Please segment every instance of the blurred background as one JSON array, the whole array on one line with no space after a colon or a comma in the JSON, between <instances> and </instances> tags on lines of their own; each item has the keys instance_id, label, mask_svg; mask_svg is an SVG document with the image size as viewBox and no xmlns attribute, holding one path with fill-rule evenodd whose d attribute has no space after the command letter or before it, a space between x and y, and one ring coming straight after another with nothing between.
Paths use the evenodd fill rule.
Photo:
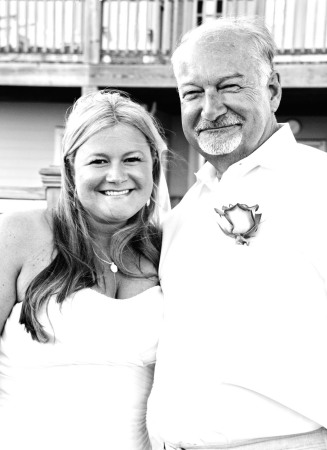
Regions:
<instances>
[{"instance_id":1,"label":"blurred background","mask_svg":"<svg viewBox=\"0 0 327 450\"><path fill-rule=\"evenodd\" d=\"M173 206L177 204L195 180L194 173L202 162L197 154L189 148L181 129L179 101L169 59L172 51L181 34L200 23L222 16L261 15L273 34L278 47L276 66L281 75L283 98L277 116L279 122L289 122L297 140L327 152L327 0L0 0L0 212L54 205L60 189L60 172L58 167L62 134L67 110L78 97L85 93L107 87L124 90L156 116L163 126L169 148L177 155L167 168L166 173Z\"/></svg>"}]
</instances>

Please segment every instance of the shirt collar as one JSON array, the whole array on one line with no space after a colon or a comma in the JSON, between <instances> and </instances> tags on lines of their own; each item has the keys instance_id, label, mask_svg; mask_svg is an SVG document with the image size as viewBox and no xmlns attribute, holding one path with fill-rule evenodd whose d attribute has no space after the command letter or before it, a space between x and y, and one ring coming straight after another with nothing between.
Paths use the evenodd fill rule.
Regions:
<instances>
[{"instance_id":1,"label":"shirt collar","mask_svg":"<svg viewBox=\"0 0 327 450\"><path fill-rule=\"evenodd\" d=\"M280 124L281 126L275 133L256 150L251 154L245 158L231 165L226 172L230 171L239 170L239 166L242 166L242 173L245 174L257 166L261 166L270 169L280 167L285 158L292 157L296 141L288 124ZM213 186L217 179L217 171L211 163L206 162L195 175L198 182L205 184L209 187Z\"/></svg>"},{"instance_id":2,"label":"shirt collar","mask_svg":"<svg viewBox=\"0 0 327 450\"><path fill-rule=\"evenodd\" d=\"M270 169L279 168L284 160L289 157L293 157L293 152L295 148L296 141L290 128L289 124L279 124L280 128L266 141L255 151L247 157L232 166L242 163L242 165L250 170L257 166L261 166Z\"/></svg>"},{"instance_id":3,"label":"shirt collar","mask_svg":"<svg viewBox=\"0 0 327 450\"><path fill-rule=\"evenodd\" d=\"M207 162L199 169L199 170L195 175L198 183L206 185L210 188L212 189L214 187L215 183L218 183L217 172L215 168L211 163Z\"/></svg>"}]
</instances>

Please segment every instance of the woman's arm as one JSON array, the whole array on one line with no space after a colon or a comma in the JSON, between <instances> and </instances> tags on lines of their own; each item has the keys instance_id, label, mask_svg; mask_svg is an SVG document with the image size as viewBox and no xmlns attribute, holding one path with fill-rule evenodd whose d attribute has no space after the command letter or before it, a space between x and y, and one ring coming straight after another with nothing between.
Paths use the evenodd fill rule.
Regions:
<instances>
[{"instance_id":1,"label":"woman's arm","mask_svg":"<svg viewBox=\"0 0 327 450\"><path fill-rule=\"evenodd\" d=\"M17 212L13 213L0 215L0 334L1 334L5 323L14 305L17 301L17 280L25 260L28 255L31 242L34 234L31 225L31 217L34 214L30 212Z\"/></svg>"}]
</instances>

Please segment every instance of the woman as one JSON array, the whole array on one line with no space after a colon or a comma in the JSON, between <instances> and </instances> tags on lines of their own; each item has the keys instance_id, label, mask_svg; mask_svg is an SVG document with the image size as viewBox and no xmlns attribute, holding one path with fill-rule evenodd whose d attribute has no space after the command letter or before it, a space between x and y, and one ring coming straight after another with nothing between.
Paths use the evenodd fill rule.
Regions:
<instances>
[{"instance_id":1,"label":"woman","mask_svg":"<svg viewBox=\"0 0 327 450\"><path fill-rule=\"evenodd\" d=\"M0 430L1 449L84 449L145 450L151 448L146 427L146 405L152 382L159 325L162 317L162 300L157 273L161 240L160 232L153 219L158 203L157 196L160 173L160 155L165 145L150 115L140 106L118 92L99 91L82 97L76 102L67 122L63 143L62 191L57 207L53 212L43 210L3 215L0 221L0 328L3 332L0 343Z\"/></svg>"}]
</instances>

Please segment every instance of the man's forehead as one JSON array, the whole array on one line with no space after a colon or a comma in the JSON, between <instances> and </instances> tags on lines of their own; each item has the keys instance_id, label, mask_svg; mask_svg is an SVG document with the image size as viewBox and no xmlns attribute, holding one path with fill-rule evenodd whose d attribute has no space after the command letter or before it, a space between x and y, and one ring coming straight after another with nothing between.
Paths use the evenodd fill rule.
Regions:
<instances>
[{"instance_id":1,"label":"man's forehead","mask_svg":"<svg viewBox=\"0 0 327 450\"><path fill-rule=\"evenodd\" d=\"M229 41L224 48L215 46L214 48L210 48L210 45L203 48L199 47L191 49L187 52L183 52L179 60L174 69L176 78L179 86L182 84L194 81L198 78L201 82L208 77L208 81L215 79L216 82L222 82L227 79L234 78L245 79L255 72L255 68L257 63L253 58L249 56L247 49L236 48L234 53Z\"/></svg>"},{"instance_id":2,"label":"man's forehead","mask_svg":"<svg viewBox=\"0 0 327 450\"><path fill-rule=\"evenodd\" d=\"M182 44L184 52L187 48L192 49L201 48L205 47L208 48L224 46L232 48L236 48L242 44L248 44L250 37L242 32L240 31L230 30L210 31L211 30L204 32L191 34Z\"/></svg>"},{"instance_id":3,"label":"man's forehead","mask_svg":"<svg viewBox=\"0 0 327 450\"><path fill-rule=\"evenodd\" d=\"M225 57L232 56L235 54L239 55L240 53L249 54L249 38L235 33L231 33L227 31L217 36L209 35L205 35L198 37L195 36L190 38L181 44L177 51L178 53L176 60L177 60L177 69L186 65L190 66L202 56L206 58L210 57L218 59L220 55Z\"/></svg>"}]
</instances>

